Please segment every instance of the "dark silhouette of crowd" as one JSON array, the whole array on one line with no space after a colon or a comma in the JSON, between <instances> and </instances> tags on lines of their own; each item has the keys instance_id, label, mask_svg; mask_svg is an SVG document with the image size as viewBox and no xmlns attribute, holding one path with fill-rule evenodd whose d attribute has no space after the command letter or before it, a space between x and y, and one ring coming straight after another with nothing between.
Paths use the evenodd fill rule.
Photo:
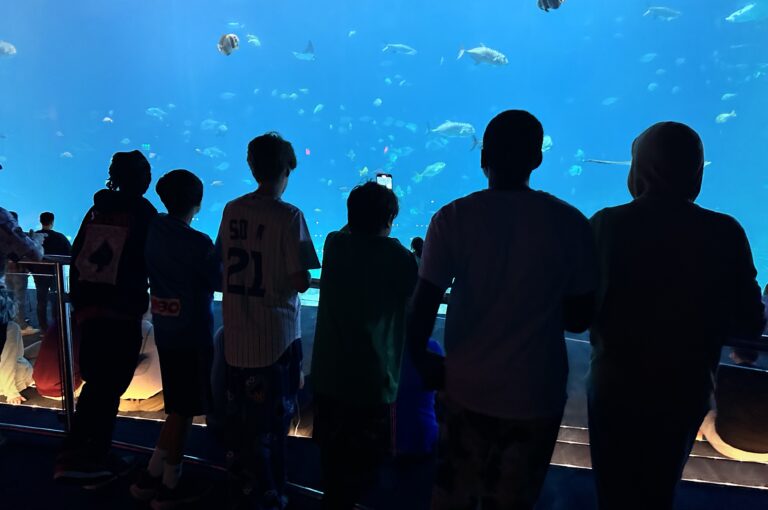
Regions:
<instances>
[{"instance_id":1,"label":"dark silhouette of crowd","mask_svg":"<svg viewBox=\"0 0 768 510\"><path fill-rule=\"evenodd\" d=\"M425 239L413 238L410 251L389 235L400 210L396 193L372 181L354 188L347 199L348 224L327 236L324 244L320 296L310 373L314 403L314 437L320 450L324 509L352 509L376 483L378 469L393 455L408 459L437 456L432 509L533 509L540 494L557 439L565 407L568 370L565 331L591 333L592 355L588 384L590 450L600 509L671 509L684 466L709 407L721 348L730 338L758 339L766 322L748 239L736 219L696 205L704 170L703 143L692 129L675 121L655 124L634 139L628 182L632 202L601 210L589 219L566 202L529 186L530 175L542 164L543 127L528 111L507 110L493 118L484 133L480 165L489 187L444 205L432 218ZM151 458L131 487L132 496L161 510L200 500L204 490L181 475L185 442L193 418L221 408L228 470L229 508L285 509L287 499L286 436L304 380L299 294L310 288L310 271L321 268L302 210L281 199L298 165L292 144L271 132L249 142L247 162L259 188L226 204L216 242L190 226L203 200L203 182L188 170L174 170L159 178L156 189L168 213L158 213L144 196L152 180L150 164L139 150L113 155L106 189L97 192L71 247L70 296L80 340L79 364L83 381L74 423L56 459L54 478L95 489L131 471L132 464L109 450L120 397L130 383L142 344L142 315L151 307L168 415ZM0 258L39 260L44 253L68 254L69 244L53 233L53 215L42 217L44 245L23 233L9 213L0 208ZM210 380L214 359L213 292L223 292L222 401L215 405ZM0 334L15 318L14 296L0 284ZM436 318L449 290L443 347L432 338ZM48 276L38 285L40 324L47 324ZM541 8L558 8L562 1L538 1Z\"/></svg>"}]
</instances>

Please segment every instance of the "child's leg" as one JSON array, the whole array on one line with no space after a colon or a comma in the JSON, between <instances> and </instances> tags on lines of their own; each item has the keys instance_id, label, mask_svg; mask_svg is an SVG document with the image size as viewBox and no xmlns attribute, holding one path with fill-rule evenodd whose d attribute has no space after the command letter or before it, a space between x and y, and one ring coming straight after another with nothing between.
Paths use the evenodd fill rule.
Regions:
<instances>
[{"instance_id":1,"label":"child's leg","mask_svg":"<svg viewBox=\"0 0 768 510\"><path fill-rule=\"evenodd\" d=\"M157 446L147 469L152 477L163 477L163 484L172 489L178 484L178 480L181 474L181 466L183 459L183 453L187 435L192 422L192 418L173 413L168 415L161 431Z\"/></svg>"}]
</instances>

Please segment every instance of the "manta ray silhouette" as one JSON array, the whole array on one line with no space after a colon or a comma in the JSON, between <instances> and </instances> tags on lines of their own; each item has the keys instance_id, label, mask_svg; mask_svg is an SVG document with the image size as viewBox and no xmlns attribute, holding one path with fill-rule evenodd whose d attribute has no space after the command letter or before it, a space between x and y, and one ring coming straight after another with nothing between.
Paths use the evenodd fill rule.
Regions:
<instances>
[{"instance_id":1,"label":"manta ray silhouette","mask_svg":"<svg viewBox=\"0 0 768 510\"><path fill-rule=\"evenodd\" d=\"M89 262L97 266L96 272L100 272L111 263L114 256L113 250L110 244L105 240L98 249L91 254L88 259Z\"/></svg>"}]
</instances>

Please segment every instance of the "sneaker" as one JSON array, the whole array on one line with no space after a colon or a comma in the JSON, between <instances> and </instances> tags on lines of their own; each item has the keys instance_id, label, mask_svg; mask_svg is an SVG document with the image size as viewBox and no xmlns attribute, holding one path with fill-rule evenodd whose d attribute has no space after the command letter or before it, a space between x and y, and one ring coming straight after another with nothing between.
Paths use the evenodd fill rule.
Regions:
<instances>
[{"instance_id":1,"label":"sneaker","mask_svg":"<svg viewBox=\"0 0 768 510\"><path fill-rule=\"evenodd\" d=\"M138 479L130 487L130 492L134 499L144 502L148 502L157 497L162 486L162 477L153 477L145 468L139 475Z\"/></svg>"},{"instance_id":2,"label":"sneaker","mask_svg":"<svg viewBox=\"0 0 768 510\"><path fill-rule=\"evenodd\" d=\"M129 457L123 458L110 453L105 459L79 452L64 452L57 458L54 470L54 480L64 483L75 484L89 490L96 490L108 484L114 480L131 472L136 466L135 459Z\"/></svg>"},{"instance_id":3,"label":"sneaker","mask_svg":"<svg viewBox=\"0 0 768 510\"><path fill-rule=\"evenodd\" d=\"M30 325L26 325L21 331L22 336L27 336L36 334L40 332L40 330L36 328L31 327Z\"/></svg>"},{"instance_id":4,"label":"sneaker","mask_svg":"<svg viewBox=\"0 0 768 510\"><path fill-rule=\"evenodd\" d=\"M176 487L171 489L162 484L158 495L152 500L150 505L153 510L169 510L198 502L207 494L210 489L209 485L204 486L199 483L192 482L187 478L182 477Z\"/></svg>"}]
</instances>

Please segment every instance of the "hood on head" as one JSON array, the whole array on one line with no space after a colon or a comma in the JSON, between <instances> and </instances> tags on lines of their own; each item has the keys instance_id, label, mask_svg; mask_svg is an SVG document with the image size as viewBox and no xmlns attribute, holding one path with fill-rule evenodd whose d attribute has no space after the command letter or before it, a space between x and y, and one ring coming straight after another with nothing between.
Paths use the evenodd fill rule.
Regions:
<instances>
[{"instance_id":1,"label":"hood on head","mask_svg":"<svg viewBox=\"0 0 768 510\"><path fill-rule=\"evenodd\" d=\"M634 199L647 194L679 198L692 201L699 195L703 178L704 156L702 141L697 133L685 124L674 122L660 122L647 129L634 140L632 148L632 161L628 179L628 188Z\"/></svg>"}]
</instances>

